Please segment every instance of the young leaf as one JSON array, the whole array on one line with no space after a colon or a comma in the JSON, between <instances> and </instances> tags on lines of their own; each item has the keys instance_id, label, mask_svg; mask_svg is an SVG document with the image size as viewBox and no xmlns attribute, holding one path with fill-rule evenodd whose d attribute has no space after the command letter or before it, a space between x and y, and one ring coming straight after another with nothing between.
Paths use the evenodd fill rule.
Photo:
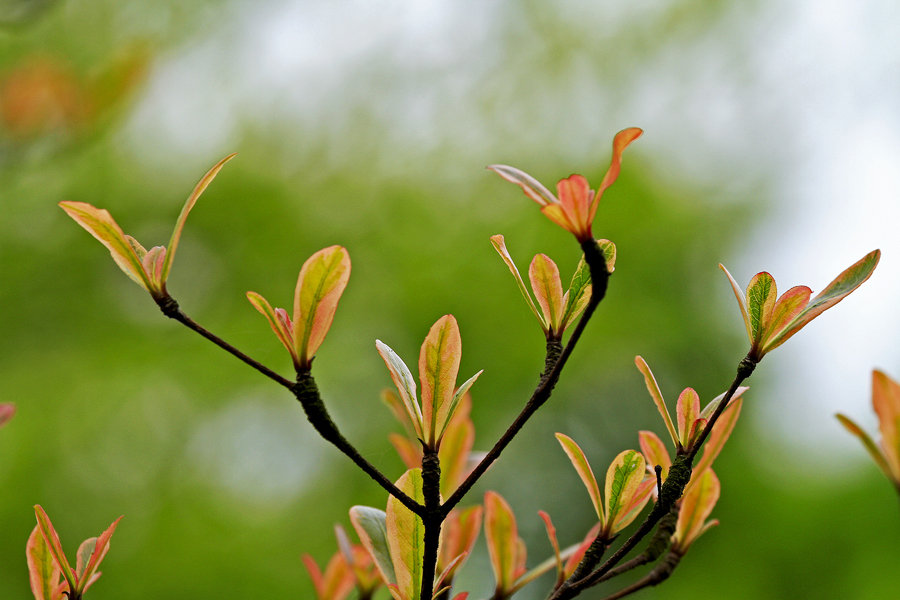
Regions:
<instances>
[{"instance_id":1,"label":"young leaf","mask_svg":"<svg viewBox=\"0 0 900 600\"><path fill-rule=\"evenodd\" d=\"M354 577L345 557L341 552L337 552L330 559L323 574L311 556L307 554L302 555L302 559L306 568L310 575L316 594L317 600L343 600L350 594L354 587Z\"/></svg>"},{"instance_id":2,"label":"young leaf","mask_svg":"<svg viewBox=\"0 0 900 600\"><path fill-rule=\"evenodd\" d=\"M561 324L564 306L562 286L558 269L556 265L550 258L543 254L539 254L534 257L529 269L529 278L536 297L544 316L544 320L549 323L551 331L557 335L562 335Z\"/></svg>"},{"instance_id":3,"label":"young leaf","mask_svg":"<svg viewBox=\"0 0 900 600\"><path fill-rule=\"evenodd\" d=\"M465 394L462 398L453 414L446 429L438 452L441 468L441 493L444 498L449 497L469 474L469 460L474 443L475 433L474 425L469 417L471 401L470 395Z\"/></svg>"},{"instance_id":4,"label":"young leaf","mask_svg":"<svg viewBox=\"0 0 900 600\"><path fill-rule=\"evenodd\" d=\"M293 338L292 327L290 322L283 310L273 308L263 296L253 291L246 292L247 300L266 318L275 334L291 355L295 366L299 366L299 357L293 344ZM279 314L279 310L284 314Z\"/></svg>"},{"instance_id":5,"label":"young leaf","mask_svg":"<svg viewBox=\"0 0 900 600\"><path fill-rule=\"evenodd\" d=\"M900 432L898 428L900 424L900 386L883 372L875 369L872 376L872 404L878 418L883 453L894 474L894 479L900 482Z\"/></svg>"},{"instance_id":6,"label":"young leaf","mask_svg":"<svg viewBox=\"0 0 900 600\"><path fill-rule=\"evenodd\" d=\"M802 286L795 286L783 294L777 301L773 309L769 322L762 335L761 342L762 347L766 347L770 339L783 329L798 315L803 311L808 304L811 293L810 287Z\"/></svg>"},{"instance_id":7,"label":"young leaf","mask_svg":"<svg viewBox=\"0 0 900 600\"><path fill-rule=\"evenodd\" d=\"M679 438L671 419L663 397L655 378L647 363L640 355L635 357L635 364L644 377L646 386L664 422L674 444L678 448L679 446Z\"/></svg>"},{"instance_id":8,"label":"young leaf","mask_svg":"<svg viewBox=\"0 0 900 600\"><path fill-rule=\"evenodd\" d=\"M63 201L58 204L67 214L107 248L115 262L126 275L146 290L151 292L152 286L145 272L142 263L131 244L122 230L107 210L99 209L85 202Z\"/></svg>"},{"instance_id":9,"label":"young leaf","mask_svg":"<svg viewBox=\"0 0 900 600\"><path fill-rule=\"evenodd\" d=\"M437 437L437 442L440 444L444 436L447 427L450 423L460 401L465 395L474 383L483 372L483 370L481 370L463 383L455 392L447 408L446 415L439 426Z\"/></svg>"},{"instance_id":10,"label":"young leaf","mask_svg":"<svg viewBox=\"0 0 900 600\"><path fill-rule=\"evenodd\" d=\"M492 567L496 582L496 590L502 594L506 593L511 590L518 576L519 567L522 561L519 555L521 551L516 522L513 512L504 499L497 493L490 491L485 493L484 506L485 534Z\"/></svg>"},{"instance_id":11,"label":"young leaf","mask_svg":"<svg viewBox=\"0 0 900 600\"><path fill-rule=\"evenodd\" d=\"M586 488L594 507L599 520L604 523L606 522L606 514L596 479L588 462L583 452L574 440L562 433L556 433L555 435L571 462Z\"/></svg>"},{"instance_id":12,"label":"young leaf","mask_svg":"<svg viewBox=\"0 0 900 600\"><path fill-rule=\"evenodd\" d=\"M378 509L365 506L352 506L349 512L351 522L361 542L372 558L386 584L396 583L396 577L391 557L387 539L386 513Z\"/></svg>"},{"instance_id":13,"label":"young leaf","mask_svg":"<svg viewBox=\"0 0 900 600\"><path fill-rule=\"evenodd\" d=\"M644 479L645 463L644 457L639 453L633 450L622 451L614 460L607 471L604 494L605 498L606 530L610 534L627 525L619 515L627 515L636 514L633 500L642 494L641 484ZM643 503L647 501L652 488L647 488Z\"/></svg>"},{"instance_id":14,"label":"young leaf","mask_svg":"<svg viewBox=\"0 0 900 600\"><path fill-rule=\"evenodd\" d=\"M572 575L583 558L585 554L601 531L602 523L597 523L590 529L583 539L581 543L564 550L562 554L564 559L568 556L564 568L564 576L569 577Z\"/></svg>"},{"instance_id":15,"label":"young leaf","mask_svg":"<svg viewBox=\"0 0 900 600\"><path fill-rule=\"evenodd\" d=\"M424 441L431 447L436 447L438 430L443 428L449 416L461 355L461 340L456 319L451 315L444 315L432 326L421 348L419 360Z\"/></svg>"},{"instance_id":16,"label":"young leaf","mask_svg":"<svg viewBox=\"0 0 900 600\"><path fill-rule=\"evenodd\" d=\"M547 535L554 553L554 559L556 563L557 575L557 579L556 586L560 585L566 578L560 548L557 537L556 530L548 513L542 510L537 513L544 523Z\"/></svg>"},{"instance_id":17,"label":"young leaf","mask_svg":"<svg viewBox=\"0 0 900 600\"><path fill-rule=\"evenodd\" d=\"M77 579L68 561L62 548L60 540L47 514L39 504L34 506L38 526L50 552L71 590L77 590Z\"/></svg>"},{"instance_id":18,"label":"young leaf","mask_svg":"<svg viewBox=\"0 0 900 600\"><path fill-rule=\"evenodd\" d=\"M397 452L407 469L415 468L421 466L422 456L421 444L399 434L391 433L388 437L389 441Z\"/></svg>"},{"instance_id":19,"label":"young leaf","mask_svg":"<svg viewBox=\"0 0 900 600\"><path fill-rule=\"evenodd\" d=\"M698 419L700 415L700 400L696 391L691 388L686 388L679 396L676 409L678 429L682 446L688 447L690 434L694 421Z\"/></svg>"},{"instance_id":20,"label":"young leaf","mask_svg":"<svg viewBox=\"0 0 900 600\"><path fill-rule=\"evenodd\" d=\"M415 435L420 439L425 440L425 435L423 425L423 416L418 403L416 393L416 384L410 371L402 359L388 346L379 340L376 340L376 348L388 368L392 379L399 392L404 407L408 416L409 422L415 430Z\"/></svg>"},{"instance_id":21,"label":"young leaf","mask_svg":"<svg viewBox=\"0 0 900 600\"><path fill-rule=\"evenodd\" d=\"M321 250L312 255L302 266L295 289L293 323L294 331L294 345L297 350L302 368L308 368L311 361L325 337L332 323L337 307L338 302L348 282L351 268L350 259L346 249L335 245Z\"/></svg>"},{"instance_id":22,"label":"young leaf","mask_svg":"<svg viewBox=\"0 0 900 600\"><path fill-rule=\"evenodd\" d=\"M163 284L167 281L173 259L188 215L195 205L197 200L215 177L224 165L234 157L237 153L232 153L221 160L212 167L201 179L197 184L183 206L178 218L167 248L164 254L164 261L160 268L161 276L159 280Z\"/></svg>"},{"instance_id":23,"label":"young leaf","mask_svg":"<svg viewBox=\"0 0 900 600\"><path fill-rule=\"evenodd\" d=\"M748 337L752 345L754 339L747 304L743 291L727 269L720 262L719 266L722 271L726 274L740 308L745 325Z\"/></svg>"},{"instance_id":24,"label":"young leaf","mask_svg":"<svg viewBox=\"0 0 900 600\"><path fill-rule=\"evenodd\" d=\"M600 199L607 188L608 188L615 182L619 175L621 167L621 158L624 151L632 142L642 135L643 131L639 128L635 127L629 127L618 132L615 136L613 142L613 151L610 165L602 180L590 209L589 218L591 222L593 221Z\"/></svg>"},{"instance_id":25,"label":"young leaf","mask_svg":"<svg viewBox=\"0 0 900 600\"><path fill-rule=\"evenodd\" d=\"M877 465L890 479L894 480L896 476L891 470L882 452L869 435L851 419L845 415L838 413L836 416L840 422L849 432L858 437Z\"/></svg>"},{"instance_id":26,"label":"young leaf","mask_svg":"<svg viewBox=\"0 0 900 600\"><path fill-rule=\"evenodd\" d=\"M694 478L702 474L704 470L710 468L713 462L720 452L733 431L742 407L742 398L735 396L723 412L713 428L704 446L702 455L693 470L692 483Z\"/></svg>"},{"instance_id":27,"label":"young leaf","mask_svg":"<svg viewBox=\"0 0 900 600\"><path fill-rule=\"evenodd\" d=\"M545 334L549 329L549 324L538 310L533 301L518 270L507 249L505 243L504 236L499 234L491 237L491 243L507 265L515 279L522 295L525 299L531 310L540 322Z\"/></svg>"},{"instance_id":28,"label":"young leaf","mask_svg":"<svg viewBox=\"0 0 900 600\"><path fill-rule=\"evenodd\" d=\"M565 296L566 300L566 304L560 326L560 332L564 331L583 311L589 301L592 290L590 271L582 255L577 266Z\"/></svg>"},{"instance_id":29,"label":"young leaf","mask_svg":"<svg viewBox=\"0 0 900 600\"><path fill-rule=\"evenodd\" d=\"M673 549L681 554L685 553L691 544L710 527L716 524L716 522L705 522L719 498L720 492L720 483L712 469L707 469L702 473L697 484L685 493L681 501L675 532L673 536Z\"/></svg>"},{"instance_id":30,"label":"young leaf","mask_svg":"<svg viewBox=\"0 0 900 600\"><path fill-rule=\"evenodd\" d=\"M399 593L406 599L419 599L423 585L431 587L432 582L422 582L422 571L424 559L424 527L421 518L404 506L392 495L388 500L386 516L387 541ZM398 488L420 504L424 504L421 469L410 469L396 483Z\"/></svg>"},{"instance_id":31,"label":"young leaf","mask_svg":"<svg viewBox=\"0 0 900 600\"><path fill-rule=\"evenodd\" d=\"M84 566L83 571L79 567L79 592L84 592L96 579L95 574L98 575L97 569L109 550L110 539L122 517L120 516L97 538L93 538L93 544L90 539L83 544L85 551L89 551L89 558ZM79 562L81 562L81 551L79 551Z\"/></svg>"},{"instance_id":32,"label":"young leaf","mask_svg":"<svg viewBox=\"0 0 900 600\"><path fill-rule=\"evenodd\" d=\"M518 185L528 197L535 201L542 206L545 206L557 203L557 199L549 190L533 177L518 169L507 165L491 165L486 168L493 171L499 175L504 179Z\"/></svg>"},{"instance_id":33,"label":"young leaf","mask_svg":"<svg viewBox=\"0 0 900 600\"><path fill-rule=\"evenodd\" d=\"M461 556L468 557L476 541L481 527L483 510L481 506L474 506L461 511L456 509L450 512L442 528L438 562L438 569L444 571L444 578L451 581L454 574L463 564L464 560L456 560Z\"/></svg>"},{"instance_id":34,"label":"young leaf","mask_svg":"<svg viewBox=\"0 0 900 600\"><path fill-rule=\"evenodd\" d=\"M751 340L754 348L760 344L764 330L770 321L777 296L777 290L775 282L771 275L765 271L754 276L749 283L746 294L751 334Z\"/></svg>"},{"instance_id":35,"label":"young leaf","mask_svg":"<svg viewBox=\"0 0 900 600\"><path fill-rule=\"evenodd\" d=\"M643 430L639 432L639 444L641 451L645 458L648 471L653 473L655 478L655 472L654 468L658 465L662 467L661 476L661 480L665 481L668 471L671 466L671 460L665 447L661 439L654 432Z\"/></svg>"},{"instance_id":36,"label":"young leaf","mask_svg":"<svg viewBox=\"0 0 900 600\"><path fill-rule=\"evenodd\" d=\"M62 575L59 567L53 556L47 543L42 534L39 525L32 530L26 545L26 554L31 590L36 600L61 600L62 594L58 592Z\"/></svg>"},{"instance_id":37,"label":"young leaf","mask_svg":"<svg viewBox=\"0 0 900 600\"><path fill-rule=\"evenodd\" d=\"M616 247L614 243L609 240L603 239L598 239L596 242L602 253L606 263L607 271L610 275L614 272L617 255Z\"/></svg>"}]
</instances>

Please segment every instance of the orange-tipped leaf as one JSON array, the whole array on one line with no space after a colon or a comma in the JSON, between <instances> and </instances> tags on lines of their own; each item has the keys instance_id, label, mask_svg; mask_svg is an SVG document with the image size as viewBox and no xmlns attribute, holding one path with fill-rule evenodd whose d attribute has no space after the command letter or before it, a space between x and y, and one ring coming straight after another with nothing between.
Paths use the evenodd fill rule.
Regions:
<instances>
[{"instance_id":1,"label":"orange-tipped leaf","mask_svg":"<svg viewBox=\"0 0 900 600\"><path fill-rule=\"evenodd\" d=\"M299 356L301 367L308 368L309 364L323 341L332 323L339 300L349 280L351 265L349 256L345 248L338 246L331 246L314 253L302 266L295 291L293 324L294 344Z\"/></svg>"},{"instance_id":2,"label":"orange-tipped leaf","mask_svg":"<svg viewBox=\"0 0 900 600\"><path fill-rule=\"evenodd\" d=\"M651 370L646 362L640 355L635 357L635 364L644 377L646 386L663 420L675 446L679 447L679 437L674 426L660 389Z\"/></svg>"},{"instance_id":3,"label":"orange-tipped leaf","mask_svg":"<svg viewBox=\"0 0 900 600\"><path fill-rule=\"evenodd\" d=\"M606 523L606 515L598 484L594 474L582 450L574 440L565 434L559 433L555 433L556 437L586 488L598 518L602 522Z\"/></svg>"},{"instance_id":4,"label":"orange-tipped leaf","mask_svg":"<svg viewBox=\"0 0 900 600\"><path fill-rule=\"evenodd\" d=\"M529 266L529 278L536 298L541 308L545 322L549 323L550 329L557 335L561 334L561 324L564 307L563 293L559 271L557 265L547 256L543 254L537 254Z\"/></svg>"},{"instance_id":5,"label":"orange-tipped leaf","mask_svg":"<svg viewBox=\"0 0 900 600\"><path fill-rule=\"evenodd\" d=\"M461 340L456 319L451 315L444 315L432 326L421 348L419 360L424 441L433 448L450 415L451 404L454 394L461 356Z\"/></svg>"}]
</instances>

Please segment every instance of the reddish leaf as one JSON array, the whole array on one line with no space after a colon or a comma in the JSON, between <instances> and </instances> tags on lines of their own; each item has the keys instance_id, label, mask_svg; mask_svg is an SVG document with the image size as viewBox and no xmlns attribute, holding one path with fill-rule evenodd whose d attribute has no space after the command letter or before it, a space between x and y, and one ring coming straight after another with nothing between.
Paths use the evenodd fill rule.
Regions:
<instances>
[{"instance_id":1,"label":"reddish leaf","mask_svg":"<svg viewBox=\"0 0 900 600\"><path fill-rule=\"evenodd\" d=\"M669 468L671 467L671 460L663 442L654 432L643 430L639 432L639 444L646 461L648 472L655 474L654 468L658 465L662 467L661 480L664 481L667 477Z\"/></svg>"},{"instance_id":2,"label":"reddish leaf","mask_svg":"<svg viewBox=\"0 0 900 600\"><path fill-rule=\"evenodd\" d=\"M695 390L691 388L686 388L680 395L677 401L677 407L676 411L679 435L681 443L684 447L689 447L689 442L690 433L695 420L699 418L700 412L700 400Z\"/></svg>"},{"instance_id":3,"label":"reddish leaf","mask_svg":"<svg viewBox=\"0 0 900 600\"><path fill-rule=\"evenodd\" d=\"M61 571L50 550L38 524L31 533L26 544L26 554L31 590L36 600L61 600L63 596L59 591L62 576Z\"/></svg>"},{"instance_id":4,"label":"reddish leaf","mask_svg":"<svg viewBox=\"0 0 900 600\"><path fill-rule=\"evenodd\" d=\"M720 495L720 483L712 469L707 469L702 473L697 484L687 491L681 501L672 547L676 551L683 555L694 541L717 522L706 522L707 518L713 509Z\"/></svg>"},{"instance_id":5,"label":"reddish leaf","mask_svg":"<svg viewBox=\"0 0 900 600\"><path fill-rule=\"evenodd\" d=\"M299 366L299 357L293 343L293 338L292 325L283 309L274 309L266 299L261 295L253 291L249 291L245 294L250 303L266 318L275 334L291 355L295 366Z\"/></svg>"},{"instance_id":6,"label":"reddish leaf","mask_svg":"<svg viewBox=\"0 0 900 600\"><path fill-rule=\"evenodd\" d=\"M16 409L14 403L0 403L0 428L14 416Z\"/></svg>"},{"instance_id":7,"label":"reddish leaf","mask_svg":"<svg viewBox=\"0 0 900 600\"><path fill-rule=\"evenodd\" d=\"M68 561L62 548L60 540L47 514L40 505L34 505L38 526L50 552L71 590L77 590L77 579Z\"/></svg>"},{"instance_id":8,"label":"reddish leaf","mask_svg":"<svg viewBox=\"0 0 900 600\"><path fill-rule=\"evenodd\" d=\"M550 330L557 335L561 335L561 325L564 306L563 293L559 271L556 265L550 258L543 254L539 254L534 257L529 269L529 278L534 292L543 314L545 322L549 323Z\"/></svg>"},{"instance_id":9,"label":"reddish leaf","mask_svg":"<svg viewBox=\"0 0 900 600\"><path fill-rule=\"evenodd\" d=\"M593 504L598 518L602 523L606 523L606 515L603 502L596 479L588 462L583 452L573 439L561 433L556 433L555 435L586 488Z\"/></svg>"},{"instance_id":10,"label":"reddish leaf","mask_svg":"<svg viewBox=\"0 0 900 600\"><path fill-rule=\"evenodd\" d=\"M518 536L515 517L510 507L500 495L491 491L485 493L484 508L485 534L492 567L496 582L496 590L502 594L509 592L513 587L517 579L520 565L525 557L520 557L521 549L521 541Z\"/></svg>"}]
</instances>

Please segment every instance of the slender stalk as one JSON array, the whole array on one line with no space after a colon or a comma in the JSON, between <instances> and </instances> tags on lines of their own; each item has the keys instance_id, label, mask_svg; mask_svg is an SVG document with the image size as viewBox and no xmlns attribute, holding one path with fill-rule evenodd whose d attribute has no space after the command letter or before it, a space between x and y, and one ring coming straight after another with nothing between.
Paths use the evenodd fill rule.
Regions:
<instances>
[{"instance_id":1,"label":"slender stalk","mask_svg":"<svg viewBox=\"0 0 900 600\"><path fill-rule=\"evenodd\" d=\"M310 422L319 434L327 441L331 443L347 456L362 470L391 495L398 499L401 503L418 516L425 518L425 508L400 490L375 467L362 457L353 445L343 437L336 425L330 417L320 396L318 389L310 371L298 371L296 383L291 386L291 390L302 406Z\"/></svg>"},{"instance_id":2,"label":"slender stalk","mask_svg":"<svg viewBox=\"0 0 900 600\"><path fill-rule=\"evenodd\" d=\"M207 330L191 319L181 311L176 301L170 295L162 298L155 299L164 315L181 323L202 336L277 383L288 389L292 388L293 382L281 376Z\"/></svg>"},{"instance_id":3,"label":"slender stalk","mask_svg":"<svg viewBox=\"0 0 900 600\"><path fill-rule=\"evenodd\" d=\"M668 579L681 560L681 555L675 552L669 552L660 564L658 565L644 577L633 584L611 595L607 596L604 600L618 600L634 593L644 588L658 585Z\"/></svg>"},{"instance_id":4,"label":"slender stalk","mask_svg":"<svg viewBox=\"0 0 900 600\"><path fill-rule=\"evenodd\" d=\"M567 600L576 596L589 587L597 584L603 576L619 563L640 541L650 533L661 519L672 510L690 479L694 458L722 413L741 384L754 370L756 362L746 357L739 362L736 375L730 387L711 416L706 426L693 447L678 454L669 470L669 474L660 491L658 500L645 520L633 534L616 551L605 563L589 575L578 580L569 579L551 596L551 600Z\"/></svg>"},{"instance_id":5,"label":"slender stalk","mask_svg":"<svg viewBox=\"0 0 900 600\"><path fill-rule=\"evenodd\" d=\"M569 339L550 369L550 344L548 344L548 358L545 362L545 371L531 397L512 423L485 456L456 490L444 503L441 508L444 517L457 505L518 433L530 418L549 398L569 357L574 349L593 313L604 297L608 286L609 273L606 269L606 262L595 241L589 240L582 243L582 249L591 274L592 286L591 295L582 315L572 332Z\"/></svg>"},{"instance_id":6,"label":"slender stalk","mask_svg":"<svg viewBox=\"0 0 900 600\"><path fill-rule=\"evenodd\" d=\"M420 600L432 600L435 575L441 528L443 520L440 509L440 462L436 450L426 448L423 454L422 469L423 492L425 512L423 518L424 530L424 559Z\"/></svg>"},{"instance_id":7,"label":"slender stalk","mask_svg":"<svg viewBox=\"0 0 900 600\"><path fill-rule=\"evenodd\" d=\"M636 568L655 561L665 552L670 543L670 539L676 529L678 509L675 505L670 512L660 521L646 550L642 553L610 570L597 580L597 584L606 581Z\"/></svg>"}]
</instances>

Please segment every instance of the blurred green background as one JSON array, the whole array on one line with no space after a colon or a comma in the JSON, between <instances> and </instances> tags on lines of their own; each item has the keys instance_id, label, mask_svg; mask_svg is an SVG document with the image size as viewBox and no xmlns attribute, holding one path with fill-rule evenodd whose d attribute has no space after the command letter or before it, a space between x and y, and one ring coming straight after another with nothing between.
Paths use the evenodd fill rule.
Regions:
<instances>
[{"instance_id":1,"label":"blurred green background","mask_svg":"<svg viewBox=\"0 0 900 600\"><path fill-rule=\"evenodd\" d=\"M335 549L331 523L347 523L351 504L385 505L384 494L313 433L289 394L160 314L148 296L116 269L107 252L55 207L59 200L87 201L110 210L123 228L148 246L166 242L181 204L198 178L220 157L238 150L192 213L168 287L189 315L266 364L289 375L289 358L243 294L252 288L279 305L289 305L299 265L314 251L337 242L349 248L354 270L332 330L319 353L314 371L335 421L369 459L393 477L403 471L385 436L398 428L377 396L391 382L373 346L381 338L412 364L428 327L443 313L457 315L464 343L462 375L486 369L473 391L478 448L487 450L528 397L542 365L542 336L487 238L501 232L522 270L536 251L552 255L567 279L579 257L575 244L516 189L482 168L497 161L521 167L548 184L575 171L597 183L607 167L612 134L628 125L647 130L625 155L622 177L603 199L594 232L617 242L620 259L608 293L549 404L536 416L474 491L498 490L514 508L534 566L551 552L536 510L552 514L564 545L579 539L592 522L588 498L551 434L562 430L580 442L598 472L644 428L664 433L632 359L646 357L671 402L689 385L706 401L726 388L745 349L743 326L717 262L726 262L738 281L769 268L785 288L803 282L817 289L874 246L886 251L879 272L855 296L765 361L752 379L741 423L716 466L724 489L715 515L723 524L700 540L669 582L639 598L893 598L900 587L897 502L888 485L830 414L840 408L873 429L867 374L874 365L900 376L896 347L899 268L889 251L895 240L900 142L896 3L667 0L663 2L424 1L230 2L1 0L0 23L0 400L16 402L19 412L0 433L0 598L30 598L24 552L36 502L48 510L68 552L124 514L91 599L314 597L299 556L308 551L322 564ZM492 585L483 540L458 581L475 598L488 597ZM543 598L547 581L523 590L521 598ZM583 595L602 599L612 588Z\"/></svg>"}]
</instances>

